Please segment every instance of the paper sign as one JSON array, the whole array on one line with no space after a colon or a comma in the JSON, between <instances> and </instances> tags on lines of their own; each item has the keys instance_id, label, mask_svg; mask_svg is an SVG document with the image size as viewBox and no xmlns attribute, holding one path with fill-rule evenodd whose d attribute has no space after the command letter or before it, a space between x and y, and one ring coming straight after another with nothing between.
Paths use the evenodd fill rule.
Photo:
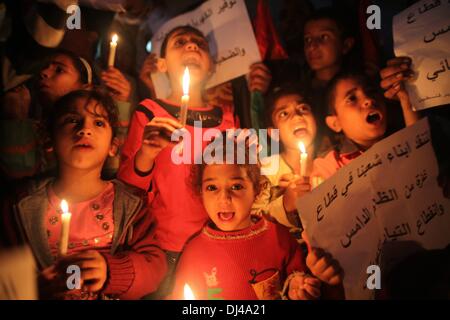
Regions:
<instances>
[{"instance_id":1,"label":"paper sign","mask_svg":"<svg viewBox=\"0 0 450 320\"><path fill-rule=\"evenodd\" d=\"M298 199L297 207L302 223L313 246L320 247L330 252L339 262L344 270L344 288L347 299L374 299L375 291L366 288L368 277L367 268L373 264L381 268L381 278L385 279L391 265L408 252L407 248L392 258L387 256L389 252L384 248L401 247L411 244L422 249L441 249L450 243L450 200L443 197L442 189L437 185L438 166L432 145L429 124L426 118L413 125L400 131L376 144L363 154L341 169L310 193Z\"/></svg>"},{"instance_id":2,"label":"paper sign","mask_svg":"<svg viewBox=\"0 0 450 320\"><path fill-rule=\"evenodd\" d=\"M412 68L416 74L416 78L411 82L407 82L407 89L411 99L414 109L419 110L450 103L450 1L428 0L418 2L394 17L393 22L394 48L395 56L408 56L412 58L413 62Z\"/></svg>"},{"instance_id":3,"label":"paper sign","mask_svg":"<svg viewBox=\"0 0 450 320\"><path fill-rule=\"evenodd\" d=\"M212 0L204 3L195 10L176 17L165 23L155 34L152 40L152 52L159 56L162 43L167 33L175 27L185 25L190 25L202 31L208 39L212 58L216 65L215 72L209 80L207 84L207 88L212 87L248 73L250 65L261 60L258 48L244 0ZM156 92L157 98L166 98L170 93L170 84L166 74L160 73L153 73L152 78Z\"/></svg>"}]
</instances>

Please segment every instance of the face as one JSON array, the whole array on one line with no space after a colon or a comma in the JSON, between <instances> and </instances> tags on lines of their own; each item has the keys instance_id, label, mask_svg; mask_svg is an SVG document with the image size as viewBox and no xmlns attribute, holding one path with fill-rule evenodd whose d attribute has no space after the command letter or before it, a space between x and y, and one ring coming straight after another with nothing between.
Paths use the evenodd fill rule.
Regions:
<instances>
[{"instance_id":1,"label":"face","mask_svg":"<svg viewBox=\"0 0 450 320\"><path fill-rule=\"evenodd\" d=\"M80 74L73 64L72 59L64 55L56 55L51 60L47 66L42 69L39 76L38 87L39 100L46 105L49 104L53 104L57 99L74 90L81 89L83 85L80 79Z\"/></svg>"},{"instance_id":2,"label":"face","mask_svg":"<svg viewBox=\"0 0 450 320\"><path fill-rule=\"evenodd\" d=\"M251 225L251 220L250 211L256 196L252 183L245 170L237 165L229 164L218 164L216 165L207 165L203 173L202 184L202 195L203 203L209 216L219 230L226 231L231 231L244 229Z\"/></svg>"},{"instance_id":3,"label":"face","mask_svg":"<svg viewBox=\"0 0 450 320\"><path fill-rule=\"evenodd\" d=\"M343 55L346 53L347 49L340 35L339 29L334 21L329 19L321 19L317 20L313 20L306 23L304 33L304 46L305 56L308 64L312 70L317 71L338 66L340 65Z\"/></svg>"},{"instance_id":4,"label":"face","mask_svg":"<svg viewBox=\"0 0 450 320\"><path fill-rule=\"evenodd\" d=\"M297 94L291 94L280 97L276 101L272 118L275 128L279 129L280 137L283 147L298 150L298 144L301 140L307 148L313 144L317 131L316 122L309 105L305 103L303 98Z\"/></svg>"},{"instance_id":5,"label":"face","mask_svg":"<svg viewBox=\"0 0 450 320\"><path fill-rule=\"evenodd\" d=\"M54 146L57 157L61 167L67 167L79 169L98 169L100 172L108 155L114 155L114 146L112 143L112 129L107 119L107 114L103 107L93 100L86 106L86 98L81 98L73 103L73 108L57 120L56 128L54 134Z\"/></svg>"},{"instance_id":6,"label":"face","mask_svg":"<svg viewBox=\"0 0 450 320\"><path fill-rule=\"evenodd\" d=\"M337 85L335 91L335 102L336 120L337 127L331 129L338 131L342 130L349 139L364 147L369 147L382 138L386 130L386 108L383 99L379 93L369 92L369 89L363 88L355 79L343 79Z\"/></svg>"},{"instance_id":7,"label":"face","mask_svg":"<svg viewBox=\"0 0 450 320\"><path fill-rule=\"evenodd\" d=\"M208 42L202 37L193 33L181 29L173 34L168 40L165 59L167 69L170 79L180 79L180 84L186 66L189 68L191 83L191 85L200 84L204 82L208 79L212 67L212 63L210 55Z\"/></svg>"}]
</instances>

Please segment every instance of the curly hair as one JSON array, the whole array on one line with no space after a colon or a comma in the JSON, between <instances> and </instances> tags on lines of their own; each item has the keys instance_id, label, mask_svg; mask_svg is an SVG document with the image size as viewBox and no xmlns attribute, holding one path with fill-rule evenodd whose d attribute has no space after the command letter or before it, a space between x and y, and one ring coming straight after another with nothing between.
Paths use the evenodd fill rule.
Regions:
<instances>
[{"instance_id":1,"label":"curly hair","mask_svg":"<svg viewBox=\"0 0 450 320\"><path fill-rule=\"evenodd\" d=\"M201 164L192 165L189 180L192 189L197 196L201 196L203 176L205 170L208 165L217 164L232 164L236 165L240 168L244 169L253 186L256 195L260 193L261 189L261 183L262 179L261 174L261 167L257 157L257 150L256 145L251 145L249 136L242 140L236 139L235 135L230 136L231 129L224 133L209 144L211 148L214 143L214 148L211 154L217 161L208 163L203 156ZM232 155L229 151L230 146L232 146Z\"/></svg>"}]
</instances>

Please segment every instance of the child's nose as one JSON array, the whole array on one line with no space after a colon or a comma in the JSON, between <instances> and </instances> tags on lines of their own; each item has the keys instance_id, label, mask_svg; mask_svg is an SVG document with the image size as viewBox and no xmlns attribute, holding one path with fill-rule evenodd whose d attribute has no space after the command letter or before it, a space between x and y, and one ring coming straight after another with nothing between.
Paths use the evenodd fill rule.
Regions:
<instances>
[{"instance_id":1,"label":"child's nose","mask_svg":"<svg viewBox=\"0 0 450 320\"><path fill-rule=\"evenodd\" d=\"M198 49L198 48L197 44L191 41L192 42L188 42L186 46L186 50L193 51L197 51Z\"/></svg>"},{"instance_id":2,"label":"child's nose","mask_svg":"<svg viewBox=\"0 0 450 320\"><path fill-rule=\"evenodd\" d=\"M366 108L372 108L375 104L375 100L373 98L369 97L365 97L365 99L363 105Z\"/></svg>"},{"instance_id":3,"label":"child's nose","mask_svg":"<svg viewBox=\"0 0 450 320\"><path fill-rule=\"evenodd\" d=\"M77 133L77 135L82 136L88 136L92 135L92 129L89 125L85 124L82 124L79 129Z\"/></svg>"},{"instance_id":4,"label":"child's nose","mask_svg":"<svg viewBox=\"0 0 450 320\"><path fill-rule=\"evenodd\" d=\"M43 69L42 69L40 73L40 75L39 73L41 79L48 78L49 78L50 74L50 68L48 67Z\"/></svg>"},{"instance_id":5,"label":"child's nose","mask_svg":"<svg viewBox=\"0 0 450 320\"><path fill-rule=\"evenodd\" d=\"M229 204L231 201L231 195L229 191L227 190L222 190L219 194L219 204Z\"/></svg>"}]
</instances>

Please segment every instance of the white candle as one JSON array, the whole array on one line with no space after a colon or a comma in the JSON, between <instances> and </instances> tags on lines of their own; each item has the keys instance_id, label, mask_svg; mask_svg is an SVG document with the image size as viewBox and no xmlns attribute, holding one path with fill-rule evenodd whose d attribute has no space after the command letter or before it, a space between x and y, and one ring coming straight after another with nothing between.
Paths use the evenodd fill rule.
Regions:
<instances>
[{"instance_id":1,"label":"white candle","mask_svg":"<svg viewBox=\"0 0 450 320\"><path fill-rule=\"evenodd\" d=\"M301 174L300 172L301 177L306 177L307 161L307 155L305 146L303 142L299 142L300 156L300 164Z\"/></svg>"},{"instance_id":2,"label":"white candle","mask_svg":"<svg viewBox=\"0 0 450 320\"><path fill-rule=\"evenodd\" d=\"M59 246L59 251L60 255L64 255L67 254L68 243L69 239L69 231L71 218L71 214L68 210L68 205L66 201L62 199L61 204L61 208L63 212L61 216L61 230Z\"/></svg>"},{"instance_id":3,"label":"white candle","mask_svg":"<svg viewBox=\"0 0 450 320\"><path fill-rule=\"evenodd\" d=\"M116 51L118 38L117 34L115 34L112 36L112 40L110 43L110 48L109 52L108 65L109 67L113 67L114 65Z\"/></svg>"},{"instance_id":4,"label":"white candle","mask_svg":"<svg viewBox=\"0 0 450 320\"><path fill-rule=\"evenodd\" d=\"M189 71L188 67L186 67L184 72L182 84L183 90L183 95L181 101L181 107L179 119L180 122L183 127L186 125L189 99L189 88L190 78Z\"/></svg>"},{"instance_id":5,"label":"white candle","mask_svg":"<svg viewBox=\"0 0 450 320\"><path fill-rule=\"evenodd\" d=\"M189 285L187 284L185 284L184 287L184 300L195 300L195 297Z\"/></svg>"}]
</instances>

